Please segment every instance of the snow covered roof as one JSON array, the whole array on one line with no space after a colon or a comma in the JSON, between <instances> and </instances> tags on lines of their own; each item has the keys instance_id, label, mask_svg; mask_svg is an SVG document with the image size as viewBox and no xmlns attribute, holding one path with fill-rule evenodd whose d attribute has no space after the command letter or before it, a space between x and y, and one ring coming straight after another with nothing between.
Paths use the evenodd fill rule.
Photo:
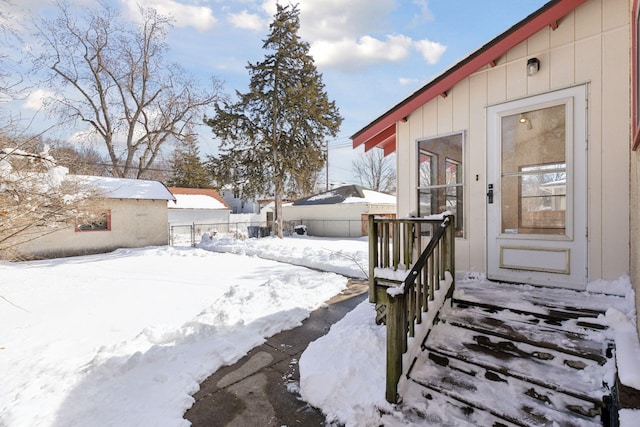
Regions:
<instances>
[{"instance_id":1,"label":"snow covered roof","mask_svg":"<svg viewBox=\"0 0 640 427\"><path fill-rule=\"evenodd\" d=\"M82 175L69 175L65 178L74 182L87 188L87 190L94 191L101 197L115 199L165 200L175 200L174 196L169 191L165 185L158 181L120 178Z\"/></svg>"},{"instance_id":2,"label":"snow covered roof","mask_svg":"<svg viewBox=\"0 0 640 427\"><path fill-rule=\"evenodd\" d=\"M173 187L169 187L169 191L175 196L175 201L168 202L168 207L178 209L207 209L230 210L231 208L223 198L219 194L215 189L202 189Z\"/></svg>"},{"instance_id":3,"label":"snow covered roof","mask_svg":"<svg viewBox=\"0 0 640 427\"><path fill-rule=\"evenodd\" d=\"M357 185L347 185L328 191L304 198L293 202L292 206L318 205L337 204L355 204L359 203L378 204L383 204L396 205L396 197L388 194L366 189Z\"/></svg>"}]
</instances>

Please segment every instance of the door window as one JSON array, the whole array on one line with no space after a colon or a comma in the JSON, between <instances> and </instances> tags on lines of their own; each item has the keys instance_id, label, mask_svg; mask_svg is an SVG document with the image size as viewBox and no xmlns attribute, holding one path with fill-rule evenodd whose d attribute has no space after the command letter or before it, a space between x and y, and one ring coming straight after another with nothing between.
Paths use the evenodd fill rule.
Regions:
<instances>
[{"instance_id":1,"label":"door window","mask_svg":"<svg viewBox=\"0 0 640 427\"><path fill-rule=\"evenodd\" d=\"M505 116L501 120L502 133L501 178L501 202L502 234L566 234L567 202L566 159L566 104L554 106Z\"/></svg>"}]
</instances>

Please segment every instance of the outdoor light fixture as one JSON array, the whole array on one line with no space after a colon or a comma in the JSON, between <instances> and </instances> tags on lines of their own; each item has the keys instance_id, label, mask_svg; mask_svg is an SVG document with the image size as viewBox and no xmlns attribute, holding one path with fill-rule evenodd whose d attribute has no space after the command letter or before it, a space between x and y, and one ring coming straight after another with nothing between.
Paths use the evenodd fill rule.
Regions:
<instances>
[{"instance_id":1,"label":"outdoor light fixture","mask_svg":"<svg viewBox=\"0 0 640 427\"><path fill-rule=\"evenodd\" d=\"M538 72L540 67L540 61L536 58L529 58L527 62L527 72L528 76L531 76Z\"/></svg>"}]
</instances>

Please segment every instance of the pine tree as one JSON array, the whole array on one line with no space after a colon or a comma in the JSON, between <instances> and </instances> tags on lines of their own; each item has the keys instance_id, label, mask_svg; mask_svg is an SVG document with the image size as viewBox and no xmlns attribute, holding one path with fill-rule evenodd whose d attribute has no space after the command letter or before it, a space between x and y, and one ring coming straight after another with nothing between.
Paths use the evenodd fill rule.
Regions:
<instances>
[{"instance_id":1,"label":"pine tree","mask_svg":"<svg viewBox=\"0 0 640 427\"><path fill-rule=\"evenodd\" d=\"M322 79L309 53L309 44L300 39L298 32L300 24L298 6L277 6L277 11L270 28L270 32L263 44L263 49L268 52L262 62L247 65L250 76L250 87L247 93L237 93L239 100L235 103L216 104L216 116L204 120L221 141L219 158L210 158L210 163L223 170L222 174L240 180L244 194L251 196L273 193L275 201L274 233L282 238L282 199L287 189L294 188L302 192L310 192L314 181L314 174L322 168L326 160L323 149L325 137L337 135L342 119L334 102L328 99Z\"/></svg>"},{"instance_id":2,"label":"pine tree","mask_svg":"<svg viewBox=\"0 0 640 427\"><path fill-rule=\"evenodd\" d=\"M170 165L172 170L172 175L168 182L169 186L192 188L211 188L211 178L204 164L201 160L199 154L199 149L195 139L192 135L188 135L185 139L181 147L175 149Z\"/></svg>"}]
</instances>

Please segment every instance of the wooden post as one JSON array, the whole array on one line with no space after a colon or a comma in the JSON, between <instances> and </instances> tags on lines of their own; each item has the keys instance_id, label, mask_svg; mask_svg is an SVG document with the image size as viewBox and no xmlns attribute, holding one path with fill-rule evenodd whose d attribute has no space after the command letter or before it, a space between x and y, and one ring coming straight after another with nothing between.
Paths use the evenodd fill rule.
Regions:
<instances>
[{"instance_id":1,"label":"wooden post","mask_svg":"<svg viewBox=\"0 0 640 427\"><path fill-rule=\"evenodd\" d=\"M369 302L376 303L375 280L375 267L377 266L378 254L378 229L375 223L374 216L370 214L368 218L369 244Z\"/></svg>"},{"instance_id":2,"label":"wooden post","mask_svg":"<svg viewBox=\"0 0 640 427\"><path fill-rule=\"evenodd\" d=\"M389 296L387 307L387 359L386 396L386 400L391 403L397 403L397 385L402 373L403 338L405 342L407 336L403 337L404 331L403 320L406 316L406 310L404 306L404 295Z\"/></svg>"}]
</instances>

